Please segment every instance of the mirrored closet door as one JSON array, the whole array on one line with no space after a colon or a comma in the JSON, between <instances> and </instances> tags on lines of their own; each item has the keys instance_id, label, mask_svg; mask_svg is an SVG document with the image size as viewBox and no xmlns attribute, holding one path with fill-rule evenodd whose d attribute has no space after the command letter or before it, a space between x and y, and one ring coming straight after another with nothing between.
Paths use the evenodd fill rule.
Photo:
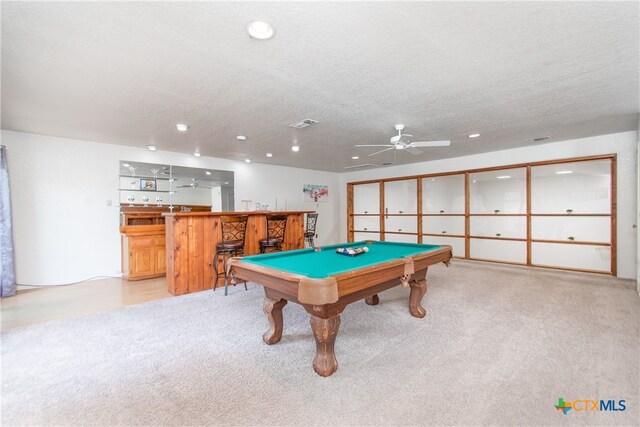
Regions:
<instances>
[{"instance_id":1,"label":"mirrored closet door","mask_svg":"<svg viewBox=\"0 0 640 427\"><path fill-rule=\"evenodd\" d=\"M348 240L370 239L452 245L454 257L479 260L612 274L616 275L615 167L616 156L612 155L557 160L418 176L348 184Z\"/></svg>"}]
</instances>

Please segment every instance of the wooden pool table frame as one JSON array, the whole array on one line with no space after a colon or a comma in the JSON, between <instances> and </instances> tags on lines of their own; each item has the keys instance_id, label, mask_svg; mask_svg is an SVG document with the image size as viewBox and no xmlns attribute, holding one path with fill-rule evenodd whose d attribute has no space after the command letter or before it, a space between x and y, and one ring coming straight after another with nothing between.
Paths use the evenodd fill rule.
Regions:
<instances>
[{"instance_id":1,"label":"wooden pool table frame","mask_svg":"<svg viewBox=\"0 0 640 427\"><path fill-rule=\"evenodd\" d=\"M271 327L264 333L263 339L266 344L275 344L281 340L283 329L283 308L289 300L301 304L310 315L310 322L316 342L316 354L312 364L316 373L324 377L329 376L337 370L338 364L335 354L334 346L340 323L340 315L347 305L364 298L367 305L376 305L379 301L378 293L407 282L410 287L409 310L412 316L422 318L427 314L420 302L427 291L426 275L429 266L442 262L449 266L452 255L452 246L442 246L441 248L400 259L395 259L371 266L335 275L338 292L338 301L321 304L310 304L298 301L298 286L302 276L244 261L240 259L234 261L229 268L232 280L241 280L254 282L264 287L265 297L263 308ZM414 273L409 277L405 277L405 265L409 259L413 260Z\"/></svg>"}]
</instances>

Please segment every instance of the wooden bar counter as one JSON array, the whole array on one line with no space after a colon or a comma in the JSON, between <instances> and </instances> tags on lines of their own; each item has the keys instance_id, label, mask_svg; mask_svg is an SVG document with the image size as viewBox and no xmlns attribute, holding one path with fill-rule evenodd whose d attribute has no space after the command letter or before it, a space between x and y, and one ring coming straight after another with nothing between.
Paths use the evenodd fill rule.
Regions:
<instances>
[{"instance_id":1,"label":"wooden bar counter","mask_svg":"<svg viewBox=\"0 0 640 427\"><path fill-rule=\"evenodd\" d=\"M212 289L214 281L214 274L212 263L216 246L221 240L220 216L237 215L249 215L245 240L245 255L259 254L259 240L266 237L266 216L274 214L284 214L288 215L285 238L282 250L304 249L305 214L314 211L279 211L275 212L257 211L251 212L187 212L165 213L166 251L166 270L168 290L172 295L178 295ZM222 267L220 263L220 272Z\"/></svg>"}]
</instances>

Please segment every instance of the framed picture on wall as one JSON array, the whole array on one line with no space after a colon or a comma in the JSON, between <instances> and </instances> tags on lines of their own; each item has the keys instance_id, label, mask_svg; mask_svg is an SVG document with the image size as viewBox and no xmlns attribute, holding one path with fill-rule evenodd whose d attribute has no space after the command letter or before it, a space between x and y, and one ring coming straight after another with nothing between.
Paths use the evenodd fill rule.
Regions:
<instances>
[{"instance_id":1,"label":"framed picture on wall","mask_svg":"<svg viewBox=\"0 0 640 427\"><path fill-rule=\"evenodd\" d=\"M156 191L156 180L152 179L140 179L140 190L152 191Z\"/></svg>"},{"instance_id":2,"label":"framed picture on wall","mask_svg":"<svg viewBox=\"0 0 640 427\"><path fill-rule=\"evenodd\" d=\"M308 184L303 185L304 201L307 202L328 202L328 186L324 185Z\"/></svg>"}]
</instances>

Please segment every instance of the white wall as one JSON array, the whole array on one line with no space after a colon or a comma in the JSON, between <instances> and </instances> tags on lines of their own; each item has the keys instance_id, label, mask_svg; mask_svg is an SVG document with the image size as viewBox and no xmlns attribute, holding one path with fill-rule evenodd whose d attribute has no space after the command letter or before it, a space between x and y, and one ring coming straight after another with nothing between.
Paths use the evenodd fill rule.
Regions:
<instances>
[{"instance_id":1,"label":"white wall","mask_svg":"<svg viewBox=\"0 0 640 427\"><path fill-rule=\"evenodd\" d=\"M636 135L636 154L637 158L636 165L636 180L637 186L636 191L637 203L635 223L637 230L637 226L640 226L640 114L638 114L638 127ZM640 296L640 269L636 268L636 279L637 291ZM636 249L637 249L636 258L636 267L640 262L640 241L637 240Z\"/></svg>"},{"instance_id":2,"label":"white wall","mask_svg":"<svg viewBox=\"0 0 640 427\"><path fill-rule=\"evenodd\" d=\"M161 163L192 167L233 170L235 174L235 210L245 209L241 200L250 200L276 208L276 197L279 210L317 210L320 214L318 225L318 244L341 242L346 238L346 182L468 169L535 161L613 153L618 153L618 273L620 277L636 278L637 232L632 226L637 221L637 133L630 132L520 148L472 156L340 174L241 162L162 151L152 152L142 148L97 143L6 131L2 131L2 144L6 145L12 192L18 283L58 283L80 280L99 275L115 275L121 267L118 209L118 166L120 160ZM330 195L327 203L303 202L302 184L329 184Z\"/></svg>"},{"instance_id":3,"label":"white wall","mask_svg":"<svg viewBox=\"0 0 640 427\"><path fill-rule=\"evenodd\" d=\"M216 158L196 157L186 154L159 151L153 152L140 148L73 140L39 135L2 131L2 144L6 145L12 195L13 220L16 257L17 279L20 284L61 283L81 280L96 276L119 274L121 267L121 256L119 226L118 185L119 160L169 164L192 167L231 170L235 171L235 190L236 210L243 210L241 200L247 199L266 204L273 210L278 197L278 210L316 210L320 213L317 231L319 244L340 241L339 218L343 208L339 196L339 175L332 173L240 162ZM323 184L329 186L330 195L327 203L311 203L303 201L303 184Z\"/></svg>"},{"instance_id":4,"label":"white wall","mask_svg":"<svg viewBox=\"0 0 640 427\"><path fill-rule=\"evenodd\" d=\"M580 157L603 154L617 153L617 246L618 276L625 278L636 278L637 229L633 227L637 220L637 144L638 136L636 131L607 135L540 145L536 145L495 152L449 159L345 173L341 175L341 200L346 200L346 183L357 181L471 169L557 159ZM346 209L341 214L340 235L343 240L347 234ZM476 141L468 143L482 143Z\"/></svg>"}]
</instances>

